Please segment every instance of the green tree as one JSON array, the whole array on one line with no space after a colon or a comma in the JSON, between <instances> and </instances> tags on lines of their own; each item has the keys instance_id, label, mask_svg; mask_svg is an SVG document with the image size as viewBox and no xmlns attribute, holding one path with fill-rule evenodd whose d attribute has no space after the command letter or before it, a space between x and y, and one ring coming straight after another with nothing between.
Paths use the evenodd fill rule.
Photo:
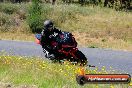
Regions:
<instances>
[{"instance_id":1,"label":"green tree","mask_svg":"<svg viewBox=\"0 0 132 88\"><path fill-rule=\"evenodd\" d=\"M28 14L27 20L28 24L31 29L31 30L33 33L37 33L42 31L42 26L43 28L42 24L42 22L43 24L41 15L42 11L42 8L40 4L40 1L38 0L32 0L32 4L29 9L28 12L29 10L29 16Z\"/></svg>"}]
</instances>

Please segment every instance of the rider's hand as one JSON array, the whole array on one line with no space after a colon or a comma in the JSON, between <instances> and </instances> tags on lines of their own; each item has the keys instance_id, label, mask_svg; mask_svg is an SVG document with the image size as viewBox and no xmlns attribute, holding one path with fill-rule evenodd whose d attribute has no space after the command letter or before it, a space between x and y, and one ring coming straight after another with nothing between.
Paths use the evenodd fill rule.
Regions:
<instances>
[{"instance_id":1,"label":"rider's hand","mask_svg":"<svg viewBox=\"0 0 132 88\"><path fill-rule=\"evenodd\" d=\"M53 50L58 50L58 48L59 47L55 46L54 45Z\"/></svg>"}]
</instances>

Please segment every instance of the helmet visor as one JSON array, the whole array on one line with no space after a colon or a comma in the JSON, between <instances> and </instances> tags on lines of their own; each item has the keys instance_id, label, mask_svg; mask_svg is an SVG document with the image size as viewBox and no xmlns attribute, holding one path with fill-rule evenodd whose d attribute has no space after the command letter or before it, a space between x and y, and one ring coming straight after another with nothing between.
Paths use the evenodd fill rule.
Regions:
<instances>
[{"instance_id":1,"label":"helmet visor","mask_svg":"<svg viewBox=\"0 0 132 88\"><path fill-rule=\"evenodd\" d=\"M50 31L52 31L53 27L53 25L50 25L46 28Z\"/></svg>"}]
</instances>

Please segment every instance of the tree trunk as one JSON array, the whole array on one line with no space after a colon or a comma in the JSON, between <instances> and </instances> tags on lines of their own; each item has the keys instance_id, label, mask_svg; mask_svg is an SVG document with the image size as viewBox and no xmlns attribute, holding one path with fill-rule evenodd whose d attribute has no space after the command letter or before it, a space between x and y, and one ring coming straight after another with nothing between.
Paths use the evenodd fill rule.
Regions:
<instances>
[{"instance_id":1,"label":"tree trunk","mask_svg":"<svg viewBox=\"0 0 132 88\"><path fill-rule=\"evenodd\" d=\"M106 7L108 3L108 0L105 0L104 3L104 7Z\"/></svg>"}]
</instances>

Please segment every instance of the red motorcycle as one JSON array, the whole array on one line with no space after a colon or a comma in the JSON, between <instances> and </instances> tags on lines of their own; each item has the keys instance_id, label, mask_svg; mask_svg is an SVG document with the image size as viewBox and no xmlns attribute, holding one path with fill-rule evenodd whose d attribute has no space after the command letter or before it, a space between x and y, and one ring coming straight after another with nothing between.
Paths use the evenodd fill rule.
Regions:
<instances>
[{"instance_id":1,"label":"red motorcycle","mask_svg":"<svg viewBox=\"0 0 132 88\"><path fill-rule=\"evenodd\" d=\"M67 60L74 63L74 62L76 63L80 63L80 65L87 65L87 61L88 63L87 59L83 53L79 50L78 51L77 44L77 43L75 39L71 33L67 32L62 32L62 34L60 34L57 36L55 41L51 42L51 45L49 46L53 47L55 46L59 46L59 48L57 50L53 51L54 56L55 56L54 60L61 61L66 59ZM37 34L35 35L36 39L36 43L40 44L41 46L40 40L41 38L41 34Z\"/></svg>"}]
</instances>

